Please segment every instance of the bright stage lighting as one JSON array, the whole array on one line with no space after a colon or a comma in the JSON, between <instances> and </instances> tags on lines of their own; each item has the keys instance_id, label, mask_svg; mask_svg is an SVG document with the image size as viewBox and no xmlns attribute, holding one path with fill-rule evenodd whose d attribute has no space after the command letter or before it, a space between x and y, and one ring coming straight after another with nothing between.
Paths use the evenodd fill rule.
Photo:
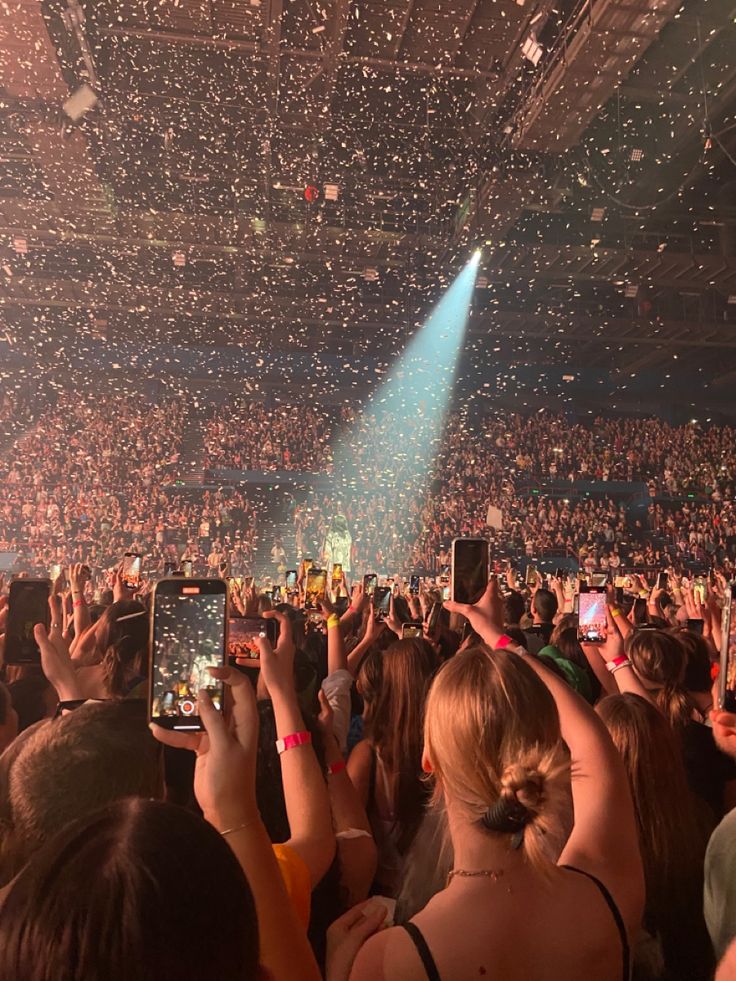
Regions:
<instances>
[{"instance_id":1,"label":"bright stage lighting","mask_svg":"<svg viewBox=\"0 0 736 981\"><path fill-rule=\"evenodd\" d=\"M363 500L375 495L377 507L389 509L394 534L402 538L408 521L417 521L416 502L425 490L442 437L466 330L481 253L477 249L389 371L388 376L371 397L353 426L339 439L334 455L335 490L346 506L354 495ZM371 527L352 530L364 537L371 537Z\"/></svg>"}]
</instances>

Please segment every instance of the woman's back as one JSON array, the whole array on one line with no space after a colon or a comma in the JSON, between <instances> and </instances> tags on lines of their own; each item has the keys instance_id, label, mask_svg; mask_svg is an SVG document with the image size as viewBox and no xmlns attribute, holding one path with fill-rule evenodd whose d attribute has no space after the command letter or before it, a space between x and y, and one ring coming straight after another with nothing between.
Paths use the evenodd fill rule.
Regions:
<instances>
[{"instance_id":1,"label":"woman's back","mask_svg":"<svg viewBox=\"0 0 736 981\"><path fill-rule=\"evenodd\" d=\"M455 878L448 888L433 898L406 928L395 928L378 937L369 953L370 962L359 959L355 967L389 981L400 981L404 978L452 981L482 977L492 981L570 981L583 978L598 981L619 981L626 980L624 936L599 886L585 875L559 867L547 879L525 864L503 871L496 880L488 876ZM426 944L425 959L420 949ZM432 962L437 973L432 976Z\"/></svg>"}]
</instances>

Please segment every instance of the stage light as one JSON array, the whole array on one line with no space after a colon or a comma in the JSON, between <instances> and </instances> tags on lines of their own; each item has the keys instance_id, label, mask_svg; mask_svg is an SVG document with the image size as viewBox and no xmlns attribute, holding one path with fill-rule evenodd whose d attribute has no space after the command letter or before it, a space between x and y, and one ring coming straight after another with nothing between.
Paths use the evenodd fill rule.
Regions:
<instances>
[{"instance_id":1,"label":"stage light","mask_svg":"<svg viewBox=\"0 0 736 981\"><path fill-rule=\"evenodd\" d=\"M481 251L476 250L389 370L387 376L368 401L354 424L338 440L334 450L335 506L336 513L349 504L350 497L379 496L380 508L391 515L391 526L402 534L431 478L434 461L440 447L464 341ZM367 524L359 529L363 542L374 533ZM389 542L375 541L375 546L385 554Z\"/></svg>"}]
</instances>

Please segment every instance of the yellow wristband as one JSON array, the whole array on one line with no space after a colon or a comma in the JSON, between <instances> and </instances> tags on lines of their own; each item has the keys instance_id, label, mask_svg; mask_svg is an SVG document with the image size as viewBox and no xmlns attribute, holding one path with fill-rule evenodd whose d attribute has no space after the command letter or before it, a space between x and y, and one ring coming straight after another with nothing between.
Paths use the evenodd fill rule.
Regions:
<instances>
[{"instance_id":1,"label":"yellow wristband","mask_svg":"<svg viewBox=\"0 0 736 981\"><path fill-rule=\"evenodd\" d=\"M330 629L340 626L340 620L338 616L333 614L328 617L327 622L327 628Z\"/></svg>"},{"instance_id":2,"label":"yellow wristband","mask_svg":"<svg viewBox=\"0 0 736 981\"><path fill-rule=\"evenodd\" d=\"M613 608L612 607L611 612L612 617L618 617L622 615L621 611L617 608Z\"/></svg>"}]
</instances>

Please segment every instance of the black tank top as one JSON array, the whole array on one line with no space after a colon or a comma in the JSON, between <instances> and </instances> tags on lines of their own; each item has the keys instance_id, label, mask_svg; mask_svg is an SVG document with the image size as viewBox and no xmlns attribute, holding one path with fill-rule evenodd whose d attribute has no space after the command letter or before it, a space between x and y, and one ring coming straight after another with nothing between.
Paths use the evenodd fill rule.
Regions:
<instances>
[{"instance_id":1,"label":"black tank top","mask_svg":"<svg viewBox=\"0 0 736 981\"><path fill-rule=\"evenodd\" d=\"M560 867L584 876L593 882L600 892L612 915L621 940L623 963L623 981L630 981L631 961L631 952L627 932L623 918L612 896L606 886L595 876L588 872L571 866L566 865ZM428 981L441 981L440 975L428 945L422 933L414 923L408 922L402 926L412 941L422 962Z\"/></svg>"}]
</instances>

